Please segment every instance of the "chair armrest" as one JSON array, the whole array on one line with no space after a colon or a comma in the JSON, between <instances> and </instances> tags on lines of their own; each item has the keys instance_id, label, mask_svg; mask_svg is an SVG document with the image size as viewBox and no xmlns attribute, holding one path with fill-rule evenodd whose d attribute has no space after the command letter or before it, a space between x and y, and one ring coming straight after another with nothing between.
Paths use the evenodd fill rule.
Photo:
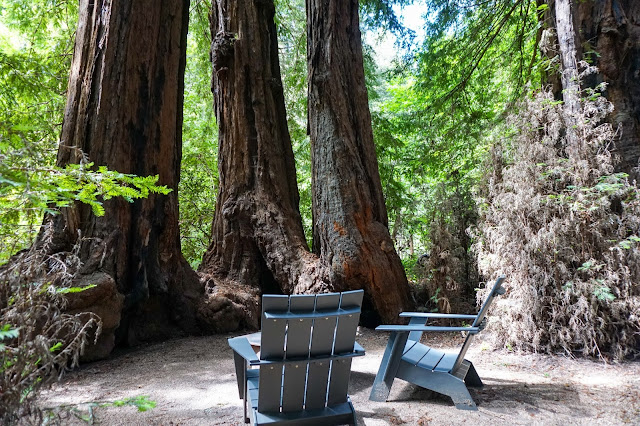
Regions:
<instances>
[{"instance_id":1,"label":"chair armrest","mask_svg":"<svg viewBox=\"0 0 640 426\"><path fill-rule=\"evenodd\" d=\"M453 314L437 313L432 313L410 312L403 312L398 316L402 317L423 318L435 318L458 319L468 319L473 320L478 316L476 315Z\"/></svg>"},{"instance_id":2,"label":"chair armrest","mask_svg":"<svg viewBox=\"0 0 640 426\"><path fill-rule=\"evenodd\" d=\"M228 343L232 350L247 361L251 365L259 365L260 361L253 349L249 341L245 336L240 336L242 337L237 337L228 339Z\"/></svg>"},{"instance_id":3,"label":"chair armrest","mask_svg":"<svg viewBox=\"0 0 640 426\"><path fill-rule=\"evenodd\" d=\"M462 331L471 333L472 334L476 334L480 331L480 327L455 327L433 326L407 325L382 325L377 327L376 326L376 331L394 331L407 332L414 331L431 332L458 332Z\"/></svg>"}]
</instances>

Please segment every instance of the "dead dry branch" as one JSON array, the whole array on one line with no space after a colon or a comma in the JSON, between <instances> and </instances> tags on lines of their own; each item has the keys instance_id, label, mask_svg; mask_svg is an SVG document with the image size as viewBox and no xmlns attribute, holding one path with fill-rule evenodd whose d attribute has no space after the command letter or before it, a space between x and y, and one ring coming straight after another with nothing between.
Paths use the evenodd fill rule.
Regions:
<instances>
[{"instance_id":1,"label":"dead dry branch","mask_svg":"<svg viewBox=\"0 0 640 426\"><path fill-rule=\"evenodd\" d=\"M519 115L511 117L510 124L515 134L505 139L493 150L492 167L481 202L482 207L477 248L481 272L488 276L507 275L508 294L495 308L493 330L499 344L527 351L574 354L617 360L640 355L640 207L640 190L623 174L614 172L611 150L615 139L614 128L602 121L614 108L597 90L583 90L579 115L572 115L547 91L538 92L522 104ZM579 137L573 143L567 137L569 126Z\"/></svg>"}]
</instances>

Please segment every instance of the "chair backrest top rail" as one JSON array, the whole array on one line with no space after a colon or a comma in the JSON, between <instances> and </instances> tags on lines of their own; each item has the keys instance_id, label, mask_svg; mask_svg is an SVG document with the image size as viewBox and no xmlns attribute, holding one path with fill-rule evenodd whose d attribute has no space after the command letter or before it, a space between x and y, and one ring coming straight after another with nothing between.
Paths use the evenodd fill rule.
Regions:
<instances>
[{"instance_id":1,"label":"chair backrest top rail","mask_svg":"<svg viewBox=\"0 0 640 426\"><path fill-rule=\"evenodd\" d=\"M351 307L327 310L301 311L264 311L264 318L269 319L310 319L323 318L333 316L345 316L359 314L362 309L358 306Z\"/></svg>"}]
</instances>

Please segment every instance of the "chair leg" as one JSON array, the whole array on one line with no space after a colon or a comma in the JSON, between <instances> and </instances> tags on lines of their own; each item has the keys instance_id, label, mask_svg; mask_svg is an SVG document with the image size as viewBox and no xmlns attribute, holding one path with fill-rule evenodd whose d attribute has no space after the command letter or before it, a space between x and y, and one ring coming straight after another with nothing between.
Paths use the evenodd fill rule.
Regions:
<instances>
[{"instance_id":1,"label":"chair leg","mask_svg":"<svg viewBox=\"0 0 640 426\"><path fill-rule=\"evenodd\" d=\"M369 400L383 402L387 400L401 360L402 356L408 337L408 332L392 332L389 338L387 346L384 353L382 361L375 379Z\"/></svg>"},{"instance_id":2,"label":"chair leg","mask_svg":"<svg viewBox=\"0 0 640 426\"><path fill-rule=\"evenodd\" d=\"M247 396L247 390L248 386L246 381L245 380L244 387L243 407L244 409L244 422L246 423L250 423L250 420L247 414L247 407L248 403Z\"/></svg>"},{"instance_id":3,"label":"chair leg","mask_svg":"<svg viewBox=\"0 0 640 426\"><path fill-rule=\"evenodd\" d=\"M475 387L480 387L484 386L484 385L472 363L469 361L464 361L469 363L469 368L466 376L464 380L466 385L468 386Z\"/></svg>"},{"instance_id":4,"label":"chair leg","mask_svg":"<svg viewBox=\"0 0 640 426\"><path fill-rule=\"evenodd\" d=\"M467 388L463 382L459 382L454 385L450 386L446 394L451 397L457 409L466 410L477 410L477 407L470 394Z\"/></svg>"},{"instance_id":5,"label":"chair leg","mask_svg":"<svg viewBox=\"0 0 640 426\"><path fill-rule=\"evenodd\" d=\"M237 382L239 395L239 398L243 399L243 396L246 396L246 389L243 390L243 387L246 388L246 374L247 364L245 360L238 354L234 352L234 363Z\"/></svg>"},{"instance_id":6,"label":"chair leg","mask_svg":"<svg viewBox=\"0 0 640 426\"><path fill-rule=\"evenodd\" d=\"M357 426L357 418L355 410L350 400L349 399L349 404L352 414L352 419L350 425L355 426Z\"/></svg>"}]
</instances>

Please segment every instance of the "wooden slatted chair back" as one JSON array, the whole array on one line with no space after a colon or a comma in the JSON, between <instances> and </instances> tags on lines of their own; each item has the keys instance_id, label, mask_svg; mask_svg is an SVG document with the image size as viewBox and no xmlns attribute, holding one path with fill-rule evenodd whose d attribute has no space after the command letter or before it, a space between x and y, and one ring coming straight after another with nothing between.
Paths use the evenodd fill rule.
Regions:
<instances>
[{"instance_id":1,"label":"wooden slatted chair back","mask_svg":"<svg viewBox=\"0 0 640 426\"><path fill-rule=\"evenodd\" d=\"M479 327L484 319L495 297L505 293L505 289L501 285L505 278L504 275L498 277L492 289L480 309L471 327ZM467 351L472 341L475 334L468 333L461 349L451 370L454 373L464 360Z\"/></svg>"},{"instance_id":2,"label":"wooden slatted chair back","mask_svg":"<svg viewBox=\"0 0 640 426\"><path fill-rule=\"evenodd\" d=\"M275 412L291 412L318 409L347 401L347 390L352 358L335 359L335 355L352 352L363 298L363 290L313 295L263 295L260 359L270 362L260 367L258 404L258 411L262 413Z\"/></svg>"}]
</instances>

